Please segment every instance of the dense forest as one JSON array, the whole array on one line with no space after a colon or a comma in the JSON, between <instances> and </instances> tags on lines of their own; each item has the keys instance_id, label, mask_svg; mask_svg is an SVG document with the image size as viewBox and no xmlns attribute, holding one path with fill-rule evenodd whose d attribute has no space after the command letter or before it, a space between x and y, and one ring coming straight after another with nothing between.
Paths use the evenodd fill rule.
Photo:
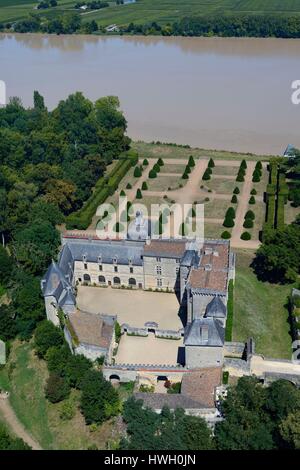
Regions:
<instances>
[{"instance_id":1,"label":"dense forest","mask_svg":"<svg viewBox=\"0 0 300 470\"><path fill-rule=\"evenodd\" d=\"M107 165L129 147L130 140L125 135L127 122L119 109L119 100L115 97L101 98L94 103L85 98L81 93L75 93L59 103L53 111L49 112L45 106L43 98L39 93L34 92L34 106L26 110L18 98L13 98L5 108L0 109L0 241L0 284L1 294L6 292L11 300L9 304L0 306L0 338L7 340L18 334L25 338L31 335L38 321L44 318L44 308L40 292L40 276L44 273L52 258L56 257L60 241L60 236L55 226L64 222L65 216L77 210L90 195L93 187L98 179L103 175Z\"/></svg>"}]
</instances>

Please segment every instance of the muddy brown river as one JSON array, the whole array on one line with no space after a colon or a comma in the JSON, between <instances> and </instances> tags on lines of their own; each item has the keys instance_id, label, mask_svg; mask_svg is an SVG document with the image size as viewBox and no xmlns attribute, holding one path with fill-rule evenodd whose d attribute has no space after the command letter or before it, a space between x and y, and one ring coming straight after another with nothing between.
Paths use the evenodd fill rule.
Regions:
<instances>
[{"instance_id":1,"label":"muddy brown river","mask_svg":"<svg viewBox=\"0 0 300 470\"><path fill-rule=\"evenodd\" d=\"M52 108L69 93L79 90L92 100L108 94L118 96L128 121L128 135L136 140L174 142L204 148L222 149L261 153L282 153L288 143L300 146L300 105L293 105L291 99L292 92L291 85L294 80L300 80L300 40L262 39L121 37L16 35L1 35L0 36L0 80L5 80L8 96L20 96L25 105L32 105L33 90L37 90L44 95L47 106Z\"/></svg>"}]
</instances>

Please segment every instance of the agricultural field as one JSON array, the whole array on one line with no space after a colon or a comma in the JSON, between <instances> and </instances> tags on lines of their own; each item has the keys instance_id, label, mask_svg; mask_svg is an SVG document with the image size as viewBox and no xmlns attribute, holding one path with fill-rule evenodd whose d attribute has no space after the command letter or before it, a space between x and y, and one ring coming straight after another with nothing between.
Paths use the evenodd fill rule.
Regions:
<instances>
[{"instance_id":1,"label":"agricultural field","mask_svg":"<svg viewBox=\"0 0 300 470\"><path fill-rule=\"evenodd\" d=\"M118 5L113 1L109 1L110 7L95 11L81 13L83 21L96 20L99 25L107 26L114 23L118 25L126 25L132 22L139 23L143 23L155 21L163 25L167 23L176 21L186 16L194 16L215 13L229 13L233 14L244 13L256 14L265 13L294 14L300 14L300 0L285 0L284 2L280 0L241 0L237 2L236 0L211 0L207 1L191 0L138 0L134 3L122 5ZM0 10L0 22L9 21L15 21L26 17L29 13L33 12L38 2L31 0L2 0ZM72 11L76 1L72 0L58 0L58 6L48 10L38 11L38 14L54 16L58 16L67 11Z\"/></svg>"},{"instance_id":2,"label":"agricultural field","mask_svg":"<svg viewBox=\"0 0 300 470\"><path fill-rule=\"evenodd\" d=\"M253 156L249 154L237 154L226 152L212 152L165 145L135 144L140 156L138 164L135 168L131 168L120 183L119 188L107 201L117 207L120 194L125 194L129 202L143 204L148 211L144 216L150 215L151 204L204 204L204 236L208 238L219 238L226 232L230 234L232 246L236 248L247 248L256 249L260 244L260 234L265 218L266 206L264 200L264 194L268 180L268 175L266 157ZM262 163L260 182L252 182L252 176L258 161ZM233 226L224 223L229 208L235 212L234 222ZM246 213L251 210L254 215L254 219L248 228L244 226ZM246 165L244 181L236 181L243 160ZM205 173L211 158L214 165L211 169L211 174L209 178L205 179ZM192 155L194 163L190 168L188 176L183 177ZM90 229L95 229L99 217L94 217ZM240 238L245 231L251 236L247 241ZM159 162L160 160L161 164L154 177L150 177ZM134 216L134 211L130 211L130 221ZM249 203L252 196L254 203Z\"/></svg>"}]
</instances>

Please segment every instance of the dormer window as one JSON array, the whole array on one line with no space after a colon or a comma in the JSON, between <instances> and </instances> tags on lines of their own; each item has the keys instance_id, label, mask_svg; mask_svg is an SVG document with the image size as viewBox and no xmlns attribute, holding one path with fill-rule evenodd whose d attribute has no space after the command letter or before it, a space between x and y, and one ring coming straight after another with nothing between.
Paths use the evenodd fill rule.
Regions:
<instances>
[{"instance_id":1,"label":"dormer window","mask_svg":"<svg viewBox=\"0 0 300 470\"><path fill-rule=\"evenodd\" d=\"M132 259L130 257L128 261L130 266L131 264L132 266Z\"/></svg>"},{"instance_id":2,"label":"dormer window","mask_svg":"<svg viewBox=\"0 0 300 470\"><path fill-rule=\"evenodd\" d=\"M102 257L100 254L98 257L98 263L101 264L102 262Z\"/></svg>"},{"instance_id":3,"label":"dormer window","mask_svg":"<svg viewBox=\"0 0 300 470\"><path fill-rule=\"evenodd\" d=\"M204 268L206 272L207 271L211 271L212 269L212 265L210 264L206 264Z\"/></svg>"},{"instance_id":4,"label":"dormer window","mask_svg":"<svg viewBox=\"0 0 300 470\"><path fill-rule=\"evenodd\" d=\"M117 264L117 257L114 257L113 259L113 263L116 264Z\"/></svg>"}]
</instances>

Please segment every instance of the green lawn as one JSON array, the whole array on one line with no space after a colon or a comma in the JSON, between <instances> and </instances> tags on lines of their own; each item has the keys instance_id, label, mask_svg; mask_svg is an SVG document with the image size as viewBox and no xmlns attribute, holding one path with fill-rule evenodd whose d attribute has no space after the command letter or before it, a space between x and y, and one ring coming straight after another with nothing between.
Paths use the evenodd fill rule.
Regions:
<instances>
[{"instance_id":1,"label":"green lawn","mask_svg":"<svg viewBox=\"0 0 300 470\"><path fill-rule=\"evenodd\" d=\"M272 13L289 14L300 13L300 0L192 0L137 0L135 4L121 5L116 5L114 1L109 1L110 5L108 8L86 14L82 14L83 21L89 21L95 19L99 25L106 26L113 23L120 25L125 25L131 22L142 23L156 21L162 24L176 21L186 16L194 16L213 13ZM11 21L26 17L31 12L38 2L33 0L1 0L0 17L0 21ZM71 10L77 2L76 0L58 0L58 6L38 13L47 16L58 16L67 11Z\"/></svg>"},{"instance_id":2,"label":"green lawn","mask_svg":"<svg viewBox=\"0 0 300 470\"><path fill-rule=\"evenodd\" d=\"M139 142L132 142L132 148L138 152L141 159L148 158L170 158L187 160L191 154L196 158L205 157L211 157L215 159L235 160L240 161L244 159L247 160L254 160L269 161L269 156L261 156L253 154L224 151L212 150L193 148L185 148L184 146L180 146L169 144L160 144L148 143L139 141Z\"/></svg>"},{"instance_id":3,"label":"green lawn","mask_svg":"<svg viewBox=\"0 0 300 470\"><path fill-rule=\"evenodd\" d=\"M256 345L256 352L272 358L291 358L291 338L289 334L288 312L285 307L292 285L281 286L258 281L250 266L252 259L252 255L244 251L237 251L237 263L235 289L234 316L233 327L233 341L245 341L250 337L254 338Z\"/></svg>"}]
</instances>

